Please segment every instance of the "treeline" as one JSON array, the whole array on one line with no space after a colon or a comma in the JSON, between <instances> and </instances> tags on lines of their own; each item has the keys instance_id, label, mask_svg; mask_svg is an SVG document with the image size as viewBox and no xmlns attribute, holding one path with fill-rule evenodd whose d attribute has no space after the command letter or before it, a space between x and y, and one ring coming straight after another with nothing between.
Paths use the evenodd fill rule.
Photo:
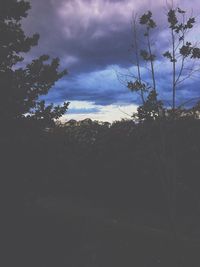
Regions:
<instances>
[{"instance_id":1,"label":"treeline","mask_svg":"<svg viewBox=\"0 0 200 267\"><path fill-rule=\"evenodd\" d=\"M176 189L176 202L171 204L176 205L177 214L197 216L199 211L199 192L200 144L199 140L200 130L200 121L193 119L182 119L175 121L163 121L147 122L136 124L131 120L118 121L112 124L106 123L100 123L89 119L81 122L70 121L65 124L47 128L36 127L36 125L21 121L21 127L16 131L4 135L2 131L0 140L1 146L3 177L8 187L6 191L6 198L11 198L11 205L18 208L33 204L35 199L41 195L60 195L70 193L77 193L88 197L93 200L114 208L137 211L150 211L167 215L169 211L169 204L166 192L170 194ZM173 170L174 162L177 169ZM166 184L163 188L163 180Z\"/></svg>"}]
</instances>

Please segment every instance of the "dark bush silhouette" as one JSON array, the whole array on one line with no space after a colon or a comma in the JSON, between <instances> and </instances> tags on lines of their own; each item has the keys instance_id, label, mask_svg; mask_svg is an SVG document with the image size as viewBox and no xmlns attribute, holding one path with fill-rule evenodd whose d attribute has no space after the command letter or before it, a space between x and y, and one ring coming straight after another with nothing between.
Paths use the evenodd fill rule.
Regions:
<instances>
[{"instance_id":1,"label":"dark bush silhouette","mask_svg":"<svg viewBox=\"0 0 200 267\"><path fill-rule=\"evenodd\" d=\"M22 118L27 115L36 120L44 120L48 123L58 118L64 114L68 107L68 103L64 103L64 105L55 107L52 105L45 106L45 102L40 100L40 95L46 95L51 87L55 84L56 81L66 75L67 71L65 70L61 72L58 71L59 63L59 59L55 58L51 62L48 55L43 55L33 61L26 66L24 66L22 53L27 53L32 47L37 45L39 39L39 35L35 34L31 37L27 37L22 29L21 22L22 18L27 17L27 12L30 8L30 3L23 1L10 1L2 2L0 14L0 32L1 36L0 49L0 83L1 93L0 97L1 101L0 106L0 120L8 123L8 121ZM19 67L20 65L25 67Z\"/></svg>"}]
</instances>

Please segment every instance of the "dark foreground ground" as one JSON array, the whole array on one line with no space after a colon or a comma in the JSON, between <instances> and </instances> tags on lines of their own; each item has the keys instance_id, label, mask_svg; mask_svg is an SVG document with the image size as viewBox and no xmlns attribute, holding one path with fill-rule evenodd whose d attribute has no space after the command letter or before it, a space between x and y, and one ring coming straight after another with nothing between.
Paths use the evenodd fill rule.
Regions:
<instances>
[{"instance_id":1,"label":"dark foreground ground","mask_svg":"<svg viewBox=\"0 0 200 267\"><path fill-rule=\"evenodd\" d=\"M195 232L187 231L190 227L190 218L185 218L185 226L183 226L183 218L179 218L182 222L182 226L177 224L178 233L176 240L170 235L165 222L166 219L152 214L133 214L122 211L118 211L110 210L106 207L101 207L96 203L70 194L69 196L55 197L41 197L37 199L32 207L26 207L24 214L18 217L10 226L10 230L7 236L6 248L7 254L4 254L6 261L3 266L24 266L37 267L56 266L61 267L65 266L78 267L78 266L91 267L99 266L104 267L132 266L139 267L155 267L159 266L166 267L174 266L185 267L198 267L200 263L200 239L198 233L198 228L196 224Z\"/></svg>"},{"instance_id":2,"label":"dark foreground ground","mask_svg":"<svg viewBox=\"0 0 200 267\"><path fill-rule=\"evenodd\" d=\"M1 194L4 208L1 213L3 247L0 267L12 267L16 266L27 267L155 267L200 267L200 182L199 178L200 168L200 122L195 120L183 120L175 124L170 122L135 125L132 121L115 123L111 126L86 121L79 125L70 125L48 129L35 129L35 127L14 128L1 133L0 144L0 155L2 159L0 167ZM174 232L170 230L169 211L176 209L176 216Z\"/></svg>"}]
</instances>

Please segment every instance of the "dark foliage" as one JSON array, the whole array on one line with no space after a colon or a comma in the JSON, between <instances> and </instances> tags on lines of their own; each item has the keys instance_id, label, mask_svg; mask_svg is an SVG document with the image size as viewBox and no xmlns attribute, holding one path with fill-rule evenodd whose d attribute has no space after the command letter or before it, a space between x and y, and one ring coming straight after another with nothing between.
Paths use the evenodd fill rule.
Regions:
<instances>
[{"instance_id":1,"label":"dark foliage","mask_svg":"<svg viewBox=\"0 0 200 267\"><path fill-rule=\"evenodd\" d=\"M47 124L65 113L68 107L68 103L66 103L62 106L53 107L53 105L45 106L44 102L40 99L40 95L46 95L55 82L67 74L66 70L59 72L59 59L55 58L51 62L48 55L43 55L33 61L26 66L23 62L23 53L27 53L32 47L37 45L39 39L39 35L35 34L31 37L27 37L22 29L21 20L27 16L27 12L30 7L30 3L23 1L9 0L7 1L1 1L0 22L0 34L1 38L0 45L0 112L0 121L7 122L13 120L22 118L28 115L35 119L46 120Z\"/></svg>"}]
</instances>

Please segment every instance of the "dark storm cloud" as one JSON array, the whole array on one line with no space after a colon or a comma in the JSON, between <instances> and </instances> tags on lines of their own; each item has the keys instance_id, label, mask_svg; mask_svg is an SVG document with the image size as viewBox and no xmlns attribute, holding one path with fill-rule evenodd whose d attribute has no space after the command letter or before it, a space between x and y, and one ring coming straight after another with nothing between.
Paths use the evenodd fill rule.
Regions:
<instances>
[{"instance_id":1,"label":"dark storm cloud","mask_svg":"<svg viewBox=\"0 0 200 267\"><path fill-rule=\"evenodd\" d=\"M124 68L131 66L131 59L132 55L130 51L132 39L131 26L131 16L133 10L141 14L149 9L153 11L155 17L159 24L154 34L158 41L155 51L159 58L161 58L161 48L163 51L168 44L168 38L163 28L164 6L166 2L162 0L153 1L149 0L142 1L138 0L133 1L131 0L31 0L32 9L30 10L28 18L24 20L24 27L27 33L31 34L36 32L40 33L40 37L39 46L34 48L31 53L31 58L43 54L49 54L53 57L60 57L61 61L61 67L69 69L69 75L61 81L58 82L55 87L48 96L48 101L61 102L65 100L84 100L91 101L97 104L106 105L118 102L129 102L133 100L137 101L137 97L133 98L133 95L123 86L117 81L117 77L113 78L111 71L105 76L101 76L101 72L109 66L114 65ZM159 81L161 90L160 91L162 98L170 98L170 90L169 83L170 71L167 75L164 68L161 72L159 67L157 77ZM182 5L187 6L189 1L180 0ZM140 48L145 44L141 37ZM197 89L194 83L190 88ZM193 4L198 3L197 0L193 0ZM141 27L138 34L142 35ZM145 78L150 77L145 72ZM88 85L88 79L92 81Z\"/></svg>"},{"instance_id":2,"label":"dark storm cloud","mask_svg":"<svg viewBox=\"0 0 200 267\"><path fill-rule=\"evenodd\" d=\"M98 108L77 108L75 109L71 109L67 112L70 114L89 114L94 113L92 114L97 113L98 113L100 112Z\"/></svg>"},{"instance_id":3,"label":"dark storm cloud","mask_svg":"<svg viewBox=\"0 0 200 267\"><path fill-rule=\"evenodd\" d=\"M96 69L101 69L109 65L117 64L123 66L129 66L131 62L131 44L132 40L131 23L131 18L133 10L142 13L148 10L151 6L151 1L146 1L149 5L142 1L122 0L45 0L41 1L37 0L31 0L32 8L24 24L26 31L30 33L39 32L41 37L40 38L39 46L33 50L33 54L37 55L42 53L46 53L55 56L59 56L62 62L62 66L67 67L72 72L90 71ZM161 15L156 11L156 18ZM154 7L155 11L158 7ZM139 29L140 35L142 33Z\"/></svg>"},{"instance_id":4,"label":"dark storm cloud","mask_svg":"<svg viewBox=\"0 0 200 267\"><path fill-rule=\"evenodd\" d=\"M93 88L83 85L82 88L79 84L71 82L67 82L63 84L61 84L58 82L56 86L56 90L52 90L45 99L49 102L52 102L52 98L55 102L59 103L65 100L73 101L77 100L81 101L82 100L95 103L97 105L108 105L121 102L126 103L131 103L133 99L133 94L132 94L125 88L119 86L118 88L109 88L109 87L101 90L101 89L96 86L99 86L94 84L95 91L91 89Z\"/></svg>"},{"instance_id":5,"label":"dark storm cloud","mask_svg":"<svg viewBox=\"0 0 200 267\"><path fill-rule=\"evenodd\" d=\"M28 33L40 32L40 37L39 46L31 51L33 55L38 55L44 53L61 57L62 67L68 67L72 73L97 69L101 69L110 64L128 65L130 57L129 49L131 45L130 33L131 29L130 20L128 19L121 18L118 13L114 14L111 11L106 17L106 11L102 10L98 11L105 14L105 18L97 15L92 14L94 6L88 7L85 11L81 10L85 6L93 2L88 0L80 1L69 1L59 0L55 1L45 0L41 1L35 0L31 2L32 8L27 19L24 22L24 27ZM109 0L111 6L112 3L120 3L120 1ZM83 2L83 4L73 4L76 2ZM101 5L99 5L98 9L101 9Z\"/></svg>"}]
</instances>

